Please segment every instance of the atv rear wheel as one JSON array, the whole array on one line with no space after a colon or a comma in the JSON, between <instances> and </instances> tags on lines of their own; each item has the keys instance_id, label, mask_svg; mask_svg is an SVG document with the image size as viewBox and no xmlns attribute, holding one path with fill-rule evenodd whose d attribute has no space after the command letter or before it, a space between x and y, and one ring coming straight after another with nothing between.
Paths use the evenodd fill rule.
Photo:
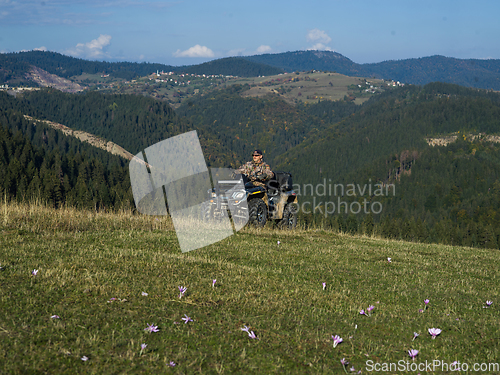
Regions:
<instances>
[{"instance_id":1,"label":"atv rear wheel","mask_svg":"<svg viewBox=\"0 0 500 375\"><path fill-rule=\"evenodd\" d=\"M285 206L283 213L283 217L279 224L280 228L285 229L293 229L296 227L297 223L297 210L295 204L291 203L290 203Z\"/></svg>"},{"instance_id":2,"label":"atv rear wheel","mask_svg":"<svg viewBox=\"0 0 500 375\"><path fill-rule=\"evenodd\" d=\"M266 224L267 218L267 207L265 203L260 199L256 198L249 201L248 204L249 219L249 223L257 227L262 227Z\"/></svg>"}]
</instances>

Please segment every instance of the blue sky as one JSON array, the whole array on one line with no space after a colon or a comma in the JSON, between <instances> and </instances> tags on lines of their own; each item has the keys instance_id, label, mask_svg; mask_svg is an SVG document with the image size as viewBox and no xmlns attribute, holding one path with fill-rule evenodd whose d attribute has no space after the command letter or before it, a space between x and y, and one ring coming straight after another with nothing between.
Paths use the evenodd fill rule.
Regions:
<instances>
[{"instance_id":1,"label":"blue sky","mask_svg":"<svg viewBox=\"0 0 500 375\"><path fill-rule=\"evenodd\" d=\"M336 51L358 63L367 63L437 55L460 58L500 59L500 2L496 0L485 1L439 0L396 0L262 1L211 1L193 0L167 1L117 0L0 0L0 53L37 49L53 51L90 60L153 62L175 65L189 65L224 57L314 49Z\"/></svg>"}]
</instances>

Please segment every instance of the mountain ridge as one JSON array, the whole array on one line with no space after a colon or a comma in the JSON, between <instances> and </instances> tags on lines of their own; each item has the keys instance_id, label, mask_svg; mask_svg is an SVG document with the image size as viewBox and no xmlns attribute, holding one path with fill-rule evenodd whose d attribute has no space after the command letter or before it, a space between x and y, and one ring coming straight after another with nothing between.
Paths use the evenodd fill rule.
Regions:
<instances>
[{"instance_id":1,"label":"mountain ridge","mask_svg":"<svg viewBox=\"0 0 500 375\"><path fill-rule=\"evenodd\" d=\"M377 78L419 85L435 82L451 83L469 87L500 91L500 59L462 59L437 55L422 57L360 64L337 52L313 50L305 50L262 55L226 57L195 65L175 66L157 63L105 62L83 60L52 52L35 51L0 54L0 84L18 80L33 66L64 78L87 73L107 73L119 78L129 79L150 74L158 70L192 73L219 74L237 76L253 76L270 75L286 72L315 70L335 72L350 76Z\"/></svg>"}]
</instances>

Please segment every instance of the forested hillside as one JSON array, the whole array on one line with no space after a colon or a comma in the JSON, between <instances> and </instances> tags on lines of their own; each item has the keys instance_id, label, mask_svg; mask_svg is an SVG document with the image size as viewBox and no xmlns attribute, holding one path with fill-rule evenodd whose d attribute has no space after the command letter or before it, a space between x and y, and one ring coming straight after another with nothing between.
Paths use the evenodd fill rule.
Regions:
<instances>
[{"instance_id":1,"label":"forested hillside","mask_svg":"<svg viewBox=\"0 0 500 375\"><path fill-rule=\"evenodd\" d=\"M25 119L22 114L11 109L0 109L0 193L4 199L14 199L21 201L39 200L56 207L66 204L77 207L104 209L125 207L132 208L133 202L128 174L128 165L125 160L67 136L41 123L35 124Z\"/></svg>"},{"instance_id":2,"label":"forested hillside","mask_svg":"<svg viewBox=\"0 0 500 375\"><path fill-rule=\"evenodd\" d=\"M218 141L225 150L236 153L236 162L241 163L248 160L253 150L257 148L264 150L266 160L274 164L274 159L288 150L316 134L320 131L357 111L360 107L351 102L340 101L336 102L326 101L311 105L301 105L293 106L282 99L274 97L264 98L242 98L239 93L247 88L239 85L225 90L220 90L193 100L180 107L176 112L189 120L193 127L197 129L205 129L207 133L216 135Z\"/></svg>"},{"instance_id":3,"label":"forested hillside","mask_svg":"<svg viewBox=\"0 0 500 375\"><path fill-rule=\"evenodd\" d=\"M373 187L371 193L341 194L329 194L322 197L323 202L338 202L338 198L348 202L380 202L383 210L375 215L366 215L364 210L355 216L345 212L333 223L351 231L371 231L375 222L384 235L391 237L469 245L496 247L500 236L500 209L497 192L500 181L500 146L485 136L500 133L500 95L446 84L430 84L423 87L407 87L377 98L350 117L324 130L317 135L279 157L277 168L295 171L296 183L318 185L326 181L346 187L350 184ZM426 137L446 136L452 133L460 135L456 141L445 146L428 146ZM391 189L375 194L376 186ZM305 201L313 199L314 194L306 194ZM322 213L317 211L316 220L320 220ZM334 217L328 216L326 222Z\"/></svg>"}]
</instances>

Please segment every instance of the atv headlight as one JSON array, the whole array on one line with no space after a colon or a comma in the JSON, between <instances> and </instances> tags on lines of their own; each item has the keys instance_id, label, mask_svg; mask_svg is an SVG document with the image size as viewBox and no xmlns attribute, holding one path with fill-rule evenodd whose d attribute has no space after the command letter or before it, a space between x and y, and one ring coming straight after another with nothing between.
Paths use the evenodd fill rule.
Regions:
<instances>
[{"instance_id":1,"label":"atv headlight","mask_svg":"<svg viewBox=\"0 0 500 375\"><path fill-rule=\"evenodd\" d=\"M232 195L232 199L239 200L241 200L244 196L245 198L245 192L241 191L239 192L234 192Z\"/></svg>"}]
</instances>

